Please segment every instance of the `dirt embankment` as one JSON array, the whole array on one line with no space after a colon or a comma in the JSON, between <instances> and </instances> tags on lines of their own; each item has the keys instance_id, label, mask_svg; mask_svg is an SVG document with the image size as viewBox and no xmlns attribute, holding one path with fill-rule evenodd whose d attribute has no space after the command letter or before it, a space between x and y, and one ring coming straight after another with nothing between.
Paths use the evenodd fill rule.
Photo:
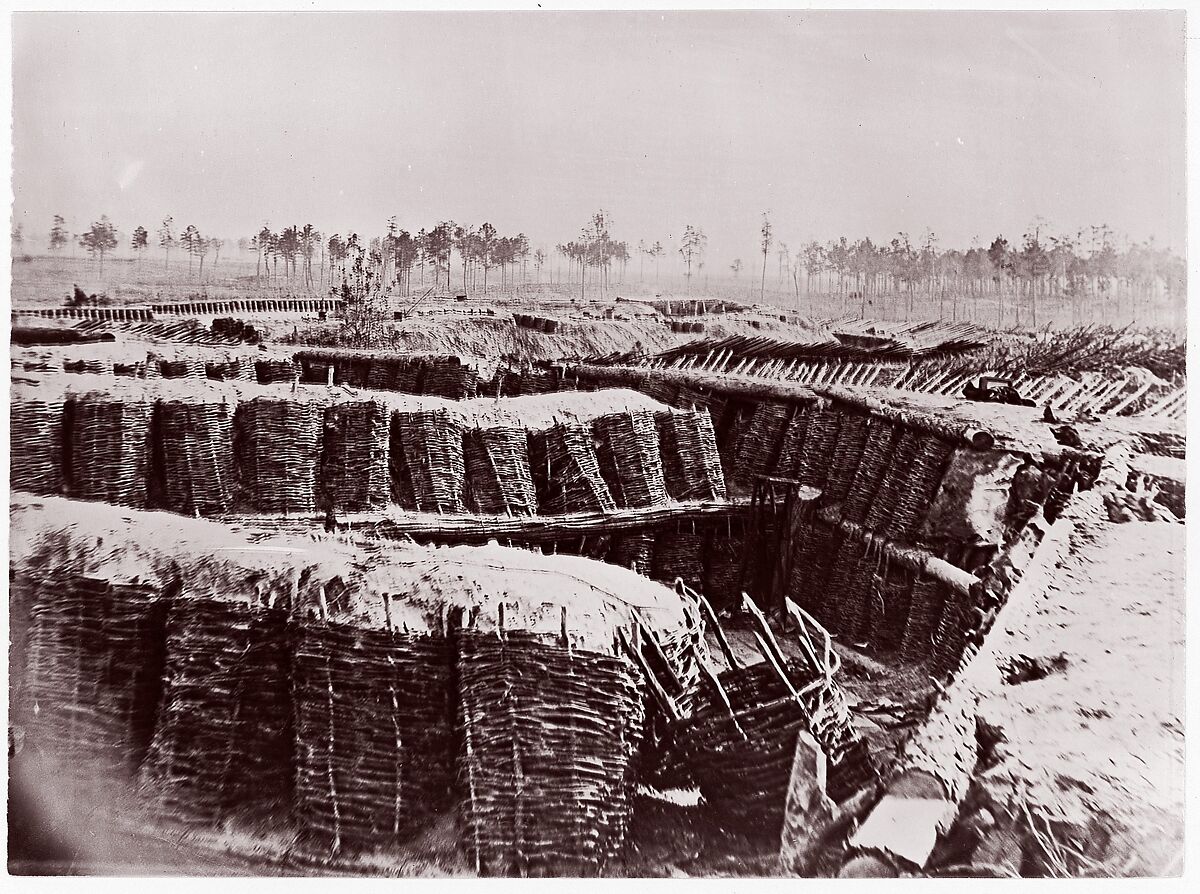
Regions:
<instances>
[{"instance_id":1,"label":"dirt embankment","mask_svg":"<svg viewBox=\"0 0 1200 894\"><path fill-rule=\"evenodd\" d=\"M994 806L997 821L1023 840L1025 872L1068 875L1171 875L1182 871L1184 796L1184 525L1135 521L1125 524L1090 523L1076 530L1069 554L1021 627L995 631L1003 684L980 700L980 720L1002 737L996 748L997 761L980 779ZM994 832L991 844L1000 860L1005 856Z\"/></svg>"}]
</instances>

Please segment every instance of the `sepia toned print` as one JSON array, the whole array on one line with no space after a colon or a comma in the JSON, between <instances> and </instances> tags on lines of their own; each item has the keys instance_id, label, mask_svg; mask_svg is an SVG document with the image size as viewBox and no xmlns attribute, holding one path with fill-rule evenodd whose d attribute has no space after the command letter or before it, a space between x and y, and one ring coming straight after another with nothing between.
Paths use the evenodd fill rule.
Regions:
<instances>
[{"instance_id":1,"label":"sepia toned print","mask_svg":"<svg viewBox=\"0 0 1200 894\"><path fill-rule=\"evenodd\" d=\"M18 14L13 15L8 874L485 877L1178 877L1184 872L1184 611L1186 339L1185 19L1182 12L733 11Z\"/></svg>"}]
</instances>

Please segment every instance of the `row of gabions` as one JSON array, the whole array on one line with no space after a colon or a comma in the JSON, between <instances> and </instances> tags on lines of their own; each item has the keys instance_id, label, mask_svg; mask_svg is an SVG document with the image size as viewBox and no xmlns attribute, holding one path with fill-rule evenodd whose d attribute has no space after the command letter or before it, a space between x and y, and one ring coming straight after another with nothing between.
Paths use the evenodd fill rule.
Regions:
<instances>
[{"instance_id":1,"label":"row of gabions","mask_svg":"<svg viewBox=\"0 0 1200 894\"><path fill-rule=\"evenodd\" d=\"M435 813L457 804L459 846L477 871L487 874L595 874L621 853L630 819L645 717L645 683L631 660L616 649L606 653L574 648L540 634L453 629L420 634L300 616L283 606L267 607L247 593L216 597L182 596L188 585L119 581L94 576L20 573L13 579L14 618L26 613L31 621L14 625L13 719L24 732L24 745L54 757L67 775L129 780L163 818L206 829L265 820L296 830L293 860L338 861L399 845L420 833Z\"/></svg>"},{"instance_id":2,"label":"row of gabions","mask_svg":"<svg viewBox=\"0 0 1200 894\"><path fill-rule=\"evenodd\" d=\"M59 494L135 507L161 507L185 514L213 515L231 511L310 513L317 510L364 511L396 504L407 510L517 515L552 514L659 505L671 500L723 499L726 491L708 413L635 410L609 414L589 422L565 422L531 433L515 421L471 426L447 409L398 410L373 399L316 400L311 395L282 393L238 402L218 394L163 398L98 391L69 396L28 391L13 396L11 419L11 487L43 495Z\"/></svg>"}]
</instances>

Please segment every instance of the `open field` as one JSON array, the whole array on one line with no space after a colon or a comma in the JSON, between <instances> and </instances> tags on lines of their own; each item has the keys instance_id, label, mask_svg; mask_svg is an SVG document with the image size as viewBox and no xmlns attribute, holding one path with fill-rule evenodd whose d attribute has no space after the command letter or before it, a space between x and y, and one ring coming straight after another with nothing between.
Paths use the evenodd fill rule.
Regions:
<instances>
[{"instance_id":1,"label":"open field","mask_svg":"<svg viewBox=\"0 0 1200 894\"><path fill-rule=\"evenodd\" d=\"M715 298L765 306L812 319L858 316L883 320L957 319L994 329L1027 331L1048 326L1063 327L1091 324L1163 327L1182 332L1185 325L1183 303L1167 293L1155 297L1041 298L1036 312L1037 326L1027 307L1018 315L1013 297L948 291L936 295L891 293L861 298L849 291L798 291L770 284L761 293L725 276L691 285L672 278L619 281L602 290L592 284L581 292L579 282L555 282L553 275L540 282L528 277L512 285L490 284L485 292L476 282L467 291L471 303L508 302L535 304L539 301L590 301ZM256 297L327 296L332 288L327 272L309 287L299 278L272 284L250 259L222 259L215 270L206 270L202 278L175 257L167 268L161 257L107 259L101 276L99 265L86 257L38 256L13 260L12 299L15 306L61 305L77 284L88 294L105 294L115 304L143 304ZM405 293L392 289L392 305L400 309L425 292L431 283L417 278ZM443 286L433 294L448 297L463 290L461 278L454 276L449 290Z\"/></svg>"}]
</instances>

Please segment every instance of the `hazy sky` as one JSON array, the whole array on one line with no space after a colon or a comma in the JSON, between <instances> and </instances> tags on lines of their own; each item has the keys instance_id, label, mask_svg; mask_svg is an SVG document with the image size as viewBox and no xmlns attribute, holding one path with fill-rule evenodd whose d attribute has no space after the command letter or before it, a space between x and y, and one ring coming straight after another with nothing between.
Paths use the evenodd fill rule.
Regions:
<instances>
[{"instance_id":1,"label":"hazy sky","mask_svg":"<svg viewBox=\"0 0 1200 894\"><path fill-rule=\"evenodd\" d=\"M755 257L762 210L770 210L777 236L794 246L807 239L935 231L944 245L966 246L1000 232L1018 240L1036 214L1065 231L1104 222L1138 240L1152 236L1182 252L1185 242L1184 22L1182 13L879 12L218 14L17 14L14 18L14 187L17 214L31 243L42 243L54 212L65 214L77 230L106 212L125 235L141 223L152 231L166 213L216 236L250 235L268 219L273 227L311 222L324 232L377 234L392 213L412 232L446 218L526 233L537 246L571 239L598 206L612 213L617 238L674 241L689 222L707 231L712 264Z\"/></svg>"}]
</instances>

